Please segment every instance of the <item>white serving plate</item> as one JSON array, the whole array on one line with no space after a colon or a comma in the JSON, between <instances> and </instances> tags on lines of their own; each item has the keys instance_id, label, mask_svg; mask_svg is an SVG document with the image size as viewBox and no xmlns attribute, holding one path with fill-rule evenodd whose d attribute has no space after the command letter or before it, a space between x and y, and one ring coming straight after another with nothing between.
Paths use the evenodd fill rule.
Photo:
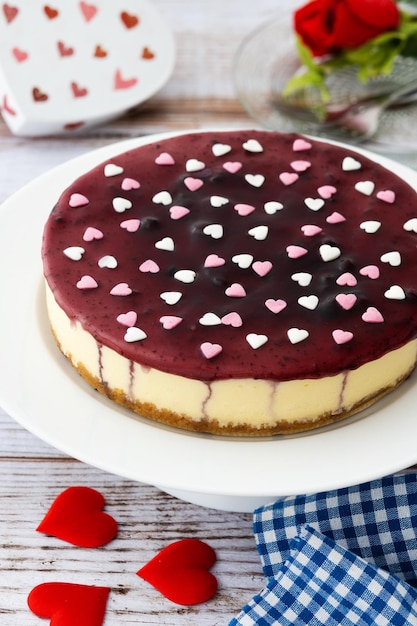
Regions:
<instances>
[{"instance_id":1,"label":"white serving plate","mask_svg":"<svg viewBox=\"0 0 417 626\"><path fill-rule=\"evenodd\" d=\"M56 448L82 461L117 475L156 486L189 502L230 511L249 511L281 496L315 492L361 483L405 468L417 462L417 387L415 374L395 391L366 411L339 424L296 436L283 436L255 439L217 437L172 429L135 416L96 392L85 383L58 350L49 331L44 298L40 249L43 226L60 193L75 178L102 161L134 147L170 136L166 134L120 142L86 154L62 165L30 183L0 207L0 404L21 425ZM417 173L387 159L357 150L397 173L417 189Z\"/></svg>"}]
</instances>

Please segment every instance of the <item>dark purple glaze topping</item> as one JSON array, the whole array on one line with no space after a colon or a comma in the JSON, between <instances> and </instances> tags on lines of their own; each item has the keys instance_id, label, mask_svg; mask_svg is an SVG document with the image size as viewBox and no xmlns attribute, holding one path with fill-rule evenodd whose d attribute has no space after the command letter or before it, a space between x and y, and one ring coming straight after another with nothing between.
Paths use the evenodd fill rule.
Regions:
<instances>
[{"instance_id":1,"label":"dark purple glaze topping","mask_svg":"<svg viewBox=\"0 0 417 626\"><path fill-rule=\"evenodd\" d=\"M412 340L417 334L417 200L415 191L397 176L364 157L341 148L297 136L258 131L192 133L137 148L111 159L75 181L62 195L46 223L42 250L45 276L61 308L104 345L141 364L191 378L206 380L247 377L278 380L321 377L356 368Z\"/></svg>"}]
</instances>

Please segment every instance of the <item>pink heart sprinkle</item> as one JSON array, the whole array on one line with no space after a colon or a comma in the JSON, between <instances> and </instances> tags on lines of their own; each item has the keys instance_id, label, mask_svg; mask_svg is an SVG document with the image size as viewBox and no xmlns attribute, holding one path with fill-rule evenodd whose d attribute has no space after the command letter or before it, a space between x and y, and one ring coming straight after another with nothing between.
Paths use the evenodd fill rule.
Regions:
<instances>
[{"instance_id":1,"label":"pink heart sprinkle","mask_svg":"<svg viewBox=\"0 0 417 626\"><path fill-rule=\"evenodd\" d=\"M221 257L216 254L211 254L209 255L208 255L204 263L204 267L212 268L215 267L219 267L225 264L225 259Z\"/></svg>"},{"instance_id":2,"label":"pink heart sprinkle","mask_svg":"<svg viewBox=\"0 0 417 626\"><path fill-rule=\"evenodd\" d=\"M291 245L286 248L286 250L289 258L290 258L294 259L299 258L304 255L309 251L303 247L295 245Z\"/></svg>"},{"instance_id":3,"label":"pink heart sprinkle","mask_svg":"<svg viewBox=\"0 0 417 626\"><path fill-rule=\"evenodd\" d=\"M184 179L184 183L187 188L192 192L196 191L203 186L204 182L200 179L195 178L191 177L188 177Z\"/></svg>"},{"instance_id":4,"label":"pink heart sprinkle","mask_svg":"<svg viewBox=\"0 0 417 626\"><path fill-rule=\"evenodd\" d=\"M98 240L103 238L103 236L104 236L102 231L96 228L92 227L87 227L87 228L84 233L83 238L84 241L90 242L94 240Z\"/></svg>"},{"instance_id":5,"label":"pink heart sprinkle","mask_svg":"<svg viewBox=\"0 0 417 626\"><path fill-rule=\"evenodd\" d=\"M340 345L348 342L352 340L353 336L353 333L349 331L346 331L339 329L332 331L332 335L335 342L336 343Z\"/></svg>"},{"instance_id":6,"label":"pink heart sprinkle","mask_svg":"<svg viewBox=\"0 0 417 626\"><path fill-rule=\"evenodd\" d=\"M137 320L137 313L134 311L128 311L127 313L123 313L118 315L116 319L121 324L128 327L131 327L135 325Z\"/></svg>"},{"instance_id":7,"label":"pink heart sprinkle","mask_svg":"<svg viewBox=\"0 0 417 626\"><path fill-rule=\"evenodd\" d=\"M380 275L380 272L378 267L374 265L367 265L369 266L365 266L359 270L359 273L363 276L367 277L371 279L378 279Z\"/></svg>"},{"instance_id":8,"label":"pink heart sprinkle","mask_svg":"<svg viewBox=\"0 0 417 626\"><path fill-rule=\"evenodd\" d=\"M116 296L127 296L131 294L132 290L127 283L122 282L116 285L110 290L110 294Z\"/></svg>"},{"instance_id":9,"label":"pink heart sprinkle","mask_svg":"<svg viewBox=\"0 0 417 626\"><path fill-rule=\"evenodd\" d=\"M160 322L162 325L164 329L170 330L174 328L180 324L183 320L183 318L181 317L169 315L165 315L160 318Z\"/></svg>"},{"instance_id":10,"label":"pink heart sprinkle","mask_svg":"<svg viewBox=\"0 0 417 626\"><path fill-rule=\"evenodd\" d=\"M76 285L78 289L93 289L98 287L98 283L95 280L95 279L88 275L84 275L77 283Z\"/></svg>"},{"instance_id":11,"label":"pink heart sprinkle","mask_svg":"<svg viewBox=\"0 0 417 626\"><path fill-rule=\"evenodd\" d=\"M174 206L173 206L169 209L170 215L173 220L177 220L182 218L187 215L190 211L188 208L181 206L176 205Z\"/></svg>"},{"instance_id":12,"label":"pink heart sprinkle","mask_svg":"<svg viewBox=\"0 0 417 626\"><path fill-rule=\"evenodd\" d=\"M145 261L139 266L139 271L146 273L153 273L153 274L157 273L161 270L160 269L158 265L155 261L149 259Z\"/></svg>"},{"instance_id":13,"label":"pink heart sprinkle","mask_svg":"<svg viewBox=\"0 0 417 626\"><path fill-rule=\"evenodd\" d=\"M123 182L122 180L121 188L126 191L134 189L138 189L140 187L140 183L136 179L130 178L124 178Z\"/></svg>"},{"instance_id":14,"label":"pink heart sprinkle","mask_svg":"<svg viewBox=\"0 0 417 626\"><path fill-rule=\"evenodd\" d=\"M280 299L274 299L270 298L265 301L265 305L269 310L275 314L279 313L280 312L286 308L287 304L288 303L284 300Z\"/></svg>"},{"instance_id":15,"label":"pink heart sprinkle","mask_svg":"<svg viewBox=\"0 0 417 626\"><path fill-rule=\"evenodd\" d=\"M318 191L319 195L324 199L330 199L336 192L337 191L336 187L329 185L322 185L324 186L319 187L317 191Z\"/></svg>"},{"instance_id":16,"label":"pink heart sprinkle","mask_svg":"<svg viewBox=\"0 0 417 626\"><path fill-rule=\"evenodd\" d=\"M322 232L322 228L316 225L305 225L301 227L301 229L305 236L314 236Z\"/></svg>"},{"instance_id":17,"label":"pink heart sprinkle","mask_svg":"<svg viewBox=\"0 0 417 626\"><path fill-rule=\"evenodd\" d=\"M88 198L84 195L79 193L73 193L70 197L69 204L72 208L76 208L78 207L87 205L89 202Z\"/></svg>"},{"instance_id":18,"label":"pink heart sprinkle","mask_svg":"<svg viewBox=\"0 0 417 626\"><path fill-rule=\"evenodd\" d=\"M382 190L384 191L379 191L377 194L377 198L387 203L391 204L395 202L395 197L396 199L395 193L391 190Z\"/></svg>"},{"instance_id":19,"label":"pink heart sprinkle","mask_svg":"<svg viewBox=\"0 0 417 626\"><path fill-rule=\"evenodd\" d=\"M246 292L242 285L238 283L234 283L228 287L225 291L225 294L230 297L244 297L246 296Z\"/></svg>"},{"instance_id":20,"label":"pink heart sprinkle","mask_svg":"<svg viewBox=\"0 0 417 626\"><path fill-rule=\"evenodd\" d=\"M209 359L213 358L222 352L222 346L219 344L214 344L209 342L205 342L201 344L200 348L202 353L205 358Z\"/></svg>"},{"instance_id":21,"label":"pink heart sprinkle","mask_svg":"<svg viewBox=\"0 0 417 626\"><path fill-rule=\"evenodd\" d=\"M140 220L138 219L130 219L124 221L120 223L120 227L128 231L129 232L136 232L139 228L140 224Z\"/></svg>"},{"instance_id":22,"label":"pink heart sprinkle","mask_svg":"<svg viewBox=\"0 0 417 626\"><path fill-rule=\"evenodd\" d=\"M284 185L288 186L296 182L299 178L298 174L289 172L284 172L279 175L279 177L281 181Z\"/></svg>"},{"instance_id":23,"label":"pink heart sprinkle","mask_svg":"<svg viewBox=\"0 0 417 626\"><path fill-rule=\"evenodd\" d=\"M346 219L343 215L336 211L326 218L326 222L327 222L331 224L335 224L340 223L346 221Z\"/></svg>"},{"instance_id":24,"label":"pink heart sprinkle","mask_svg":"<svg viewBox=\"0 0 417 626\"><path fill-rule=\"evenodd\" d=\"M370 306L372 307L368 307L364 314L362 316L362 320L369 323L380 323L384 322L384 318L380 312L377 308Z\"/></svg>"},{"instance_id":25,"label":"pink heart sprinkle","mask_svg":"<svg viewBox=\"0 0 417 626\"><path fill-rule=\"evenodd\" d=\"M173 157L169 153L165 152L163 152L155 159L155 163L159 165L174 165L175 161Z\"/></svg>"},{"instance_id":26,"label":"pink heart sprinkle","mask_svg":"<svg viewBox=\"0 0 417 626\"><path fill-rule=\"evenodd\" d=\"M271 271L272 267L272 263L269 261L255 261L252 266L253 270L261 277L263 277L269 273Z\"/></svg>"},{"instance_id":27,"label":"pink heart sprinkle","mask_svg":"<svg viewBox=\"0 0 417 626\"><path fill-rule=\"evenodd\" d=\"M230 173L234 174L235 173L239 171L242 167L242 163L240 162L232 162L228 161L230 162L226 162L223 164L223 168Z\"/></svg>"},{"instance_id":28,"label":"pink heart sprinkle","mask_svg":"<svg viewBox=\"0 0 417 626\"><path fill-rule=\"evenodd\" d=\"M250 214L255 211L255 207L251 205L247 204L235 204L234 208L240 216L246 216Z\"/></svg>"},{"instance_id":29,"label":"pink heart sprinkle","mask_svg":"<svg viewBox=\"0 0 417 626\"><path fill-rule=\"evenodd\" d=\"M335 299L342 308L346 310L350 310L353 307L357 300L357 296L354 294L338 294Z\"/></svg>"},{"instance_id":30,"label":"pink heart sprinkle","mask_svg":"<svg viewBox=\"0 0 417 626\"><path fill-rule=\"evenodd\" d=\"M357 284L357 280L355 276L349 272L347 272L340 275L336 281L336 283L340 286L356 286Z\"/></svg>"},{"instance_id":31,"label":"pink heart sprinkle","mask_svg":"<svg viewBox=\"0 0 417 626\"><path fill-rule=\"evenodd\" d=\"M293 169L297 172L303 172L307 170L307 169L311 167L311 162L307 161L299 160L295 161L294 161L290 164Z\"/></svg>"},{"instance_id":32,"label":"pink heart sprinkle","mask_svg":"<svg viewBox=\"0 0 417 626\"><path fill-rule=\"evenodd\" d=\"M243 322L241 316L236 312L230 312L221 318L221 322L225 325L229 325L236 328L242 326Z\"/></svg>"},{"instance_id":33,"label":"pink heart sprinkle","mask_svg":"<svg viewBox=\"0 0 417 626\"><path fill-rule=\"evenodd\" d=\"M296 139L293 143L293 151L297 152L300 151L304 151L308 150L312 148L312 144L305 140L298 138L300 139Z\"/></svg>"}]
</instances>

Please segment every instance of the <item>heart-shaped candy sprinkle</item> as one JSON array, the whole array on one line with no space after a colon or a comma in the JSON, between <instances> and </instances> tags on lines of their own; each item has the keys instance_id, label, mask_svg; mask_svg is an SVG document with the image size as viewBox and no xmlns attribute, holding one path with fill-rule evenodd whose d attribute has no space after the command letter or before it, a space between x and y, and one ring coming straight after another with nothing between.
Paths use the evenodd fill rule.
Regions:
<instances>
[{"instance_id":1,"label":"heart-shaped candy sprinkle","mask_svg":"<svg viewBox=\"0 0 417 626\"><path fill-rule=\"evenodd\" d=\"M323 261L327 262L332 261L336 259L341 255L341 251L337 246L333 246L329 244L324 244L320 246L319 251L321 257Z\"/></svg>"},{"instance_id":2,"label":"heart-shaped candy sprinkle","mask_svg":"<svg viewBox=\"0 0 417 626\"><path fill-rule=\"evenodd\" d=\"M292 149L296 152L309 150L312 148L312 144L306 140L301 138L297 138L293 143Z\"/></svg>"},{"instance_id":3,"label":"heart-shaped candy sprinkle","mask_svg":"<svg viewBox=\"0 0 417 626\"><path fill-rule=\"evenodd\" d=\"M310 295L306 296L302 296L298 299L298 303L305 308L309 309L310 310L315 310L317 307L319 302L319 298L315 295Z\"/></svg>"},{"instance_id":4,"label":"heart-shaped candy sprinkle","mask_svg":"<svg viewBox=\"0 0 417 626\"><path fill-rule=\"evenodd\" d=\"M83 290L94 289L98 287L98 283L97 282L94 278L89 275L85 275L81 277L81 279L76 283L76 287L81 290Z\"/></svg>"},{"instance_id":5,"label":"heart-shaped candy sprinkle","mask_svg":"<svg viewBox=\"0 0 417 626\"><path fill-rule=\"evenodd\" d=\"M50 619L50 626L72 626L76 624L86 626L102 626L105 616L106 606L110 588L63 582L46 582L38 585L32 589L27 600L30 610L39 617Z\"/></svg>"},{"instance_id":6,"label":"heart-shaped candy sprinkle","mask_svg":"<svg viewBox=\"0 0 417 626\"><path fill-rule=\"evenodd\" d=\"M122 173L123 173L124 169L122 167L112 163L110 163L105 165L104 172L105 177L111 177L116 176Z\"/></svg>"},{"instance_id":7,"label":"heart-shaped candy sprinkle","mask_svg":"<svg viewBox=\"0 0 417 626\"><path fill-rule=\"evenodd\" d=\"M190 211L189 209L185 207L177 205L173 205L175 206L170 207L169 211L171 219L176 220L182 219L184 217L191 212Z\"/></svg>"},{"instance_id":8,"label":"heart-shaped candy sprinkle","mask_svg":"<svg viewBox=\"0 0 417 626\"><path fill-rule=\"evenodd\" d=\"M167 236L162 239L157 241L155 244L155 248L162 250L169 251L173 251L175 247L175 246L174 242L172 238Z\"/></svg>"},{"instance_id":9,"label":"heart-shaped candy sprinkle","mask_svg":"<svg viewBox=\"0 0 417 626\"><path fill-rule=\"evenodd\" d=\"M411 218L404 223L403 228L408 232L412 232L417 233L417 218Z\"/></svg>"},{"instance_id":10,"label":"heart-shaped candy sprinkle","mask_svg":"<svg viewBox=\"0 0 417 626\"><path fill-rule=\"evenodd\" d=\"M103 511L105 500L101 493L91 488L83 486L68 487L57 496L43 519L36 530L45 534L53 536L80 547L93 548L104 545L111 541L117 534L118 526L113 517Z\"/></svg>"},{"instance_id":11,"label":"heart-shaped candy sprinkle","mask_svg":"<svg viewBox=\"0 0 417 626\"><path fill-rule=\"evenodd\" d=\"M350 310L355 304L357 300L357 296L355 294L351 293L342 293L337 295L335 299L342 308L346 310Z\"/></svg>"},{"instance_id":12,"label":"heart-shaped candy sprinkle","mask_svg":"<svg viewBox=\"0 0 417 626\"><path fill-rule=\"evenodd\" d=\"M340 286L356 286L357 284L357 280L355 276L351 273L349 272L345 272L337 278L336 283Z\"/></svg>"},{"instance_id":13,"label":"heart-shaped candy sprinkle","mask_svg":"<svg viewBox=\"0 0 417 626\"><path fill-rule=\"evenodd\" d=\"M243 321L240 315L236 312L230 312L222 317L221 320L222 324L229 326L231 326L235 328L240 327L243 325Z\"/></svg>"},{"instance_id":14,"label":"heart-shaped candy sprinkle","mask_svg":"<svg viewBox=\"0 0 417 626\"><path fill-rule=\"evenodd\" d=\"M271 271L272 267L272 263L269 261L257 261L253 263L252 267L256 274L257 274L261 277L265 276Z\"/></svg>"},{"instance_id":15,"label":"heart-shaped candy sprinkle","mask_svg":"<svg viewBox=\"0 0 417 626\"><path fill-rule=\"evenodd\" d=\"M395 193L391 190L382 190L377 193L377 197L378 199L390 204L394 203L396 198Z\"/></svg>"},{"instance_id":16,"label":"heart-shaped candy sprinkle","mask_svg":"<svg viewBox=\"0 0 417 626\"><path fill-rule=\"evenodd\" d=\"M266 335L262 334L252 333L250 333L246 335L246 339L250 346L254 349L258 349L268 341L268 337Z\"/></svg>"},{"instance_id":17,"label":"heart-shaped candy sprinkle","mask_svg":"<svg viewBox=\"0 0 417 626\"><path fill-rule=\"evenodd\" d=\"M246 182L247 182L251 185L258 188L262 186L265 180L264 176L260 174L246 174L245 177Z\"/></svg>"},{"instance_id":18,"label":"heart-shaped candy sprinkle","mask_svg":"<svg viewBox=\"0 0 417 626\"><path fill-rule=\"evenodd\" d=\"M223 226L220 224L209 224L203 228L203 233L206 235L210 236L214 239L221 239L223 236Z\"/></svg>"},{"instance_id":19,"label":"heart-shaped candy sprinkle","mask_svg":"<svg viewBox=\"0 0 417 626\"><path fill-rule=\"evenodd\" d=\"M223 266L226 262L224 258L221 257L216 254L211 254L206 257L204 264L204 267L212 268L217 267Z\"/></svg>"},{"instance_id":20,"label":"heart-shaped candy sprinkle","mask_svg":"<svg viewBox=\"0 0 417 626\"><path fill-rule=\"evenodd\" d=\"M287 303L285 300L279 299L274 299L270 298L265 301L265 305L272 313L277 314L283 310L287 307Z\"/></svg>"},{"instance_id":21,"label":"heart-shaped candy sprinkle","mask_svg":"<svg viewBox=\"0 0 417 626\"><path fill-rule=\"evenodd\" d=\"M353 333L349 331L346 331L341 329L337 329L331 332L334 340L336 344L341 345L347 343L353 339Z\"/></svg>"},{"instance_id":22,"label":"heart-shaped candy sprinkle","mask_svg":"<svg viewBox=\"0 0 417 626\"><path fill-rule=\"evenodd\" d=\"M346 219L343 215L336 211L330 215L326 218L326 222L330 224L335 224L344 222Z\"/></svg>"},{"instance_id":23,"label":"heart-shaped candy sprinkle","mask_svg":"<svg viewBox=\"0 0 417 626\"><path fill-rule=\"evenodd\" d=\"M150 259L147 260L143 262L142 262L140 266L139 265L139 270L144 273L150 273L154 274L159 272L160 270L158 264L154 261Z\"/></svg>"},{"instance_id":24,"label":"heart-shaped candy sprinkle","mask_svg":"<svg viewBox=\"0 0 417 626\"><path fill-rule=\"evenodd\" d=\"M323 185L317 189L317 191L322 198L326 200L326 199L330 199L337 191L337 188L331 185Z\"/></svg>"},{"instance_id":25,"label":"heart-shaped candy sprinkle","mask_svg":"<svg viewBox=\"0 0 417 626\"><path fill-rule=\"evenodd\" d=\"M128 219L130 220L125 220L120 223L120 227L124 229L129 232L136 232L139 228L140 224L140 220L138 219Z\"/></svg>"},{"instance_id":26,"label":"heart-shaped candy sprinkle","mask_svg":"<svg viewBox=\"0 0 417 626\"><path fill-rule=\"evenodd\" d=\"M373 265L367 265L369 266L365 266L359 270L359 273L363 276L367 277L371 279L375 279L379 278L380 274L379 268L377 266Z\"/></svg>"},{"instance_id":27,"label":"heart-shaped candy sprinkle","mask_svg":"<svg viewBox=\"0 0 417 626\"><path fill-rule=\"evenodd\" d=\"M375 185L372 181L366 180L368 181L361 181L355 184L355 189L361 193L367 196L373 195L372 194L374 190L375 186Z\"/></svg>"},{"instance_id":28,"label":"heart-shaped candy sprinkle","mask_svg":"<svg viewBox=\"0 0 417 626\"><path fill-rule=\"evenodd\" d=\"M121 186L122 190L127 191L128 191L140 188L140 184L138 180L131 178L127 177L123 179Z\"/></svg>"},{"instance_id":29,"label":"heart-shaped candy sprinkle","mask_svg":"<svg viewBox=\"0 0 417 626\"><path fill-rule=\"evenodd\" d=\"M384 319L382 315L379 310L375 307L372 307L372 306L367 308L367 309L362 316L362 320L368 323L380 323L384 322Z\"/></svg>"},{"instance_id":30,"label":"heart-shaped candy sprinkle","mask_svg":"<svg viewBox=\"0 0 417 626\"><path fill-rule=\"evenodd\" d=\"M102 231L94 227L87 227L84 233L83 238L84 241L90 242L94 240L98 240L103 239L104 235Z\"/></svg>"},{"instance_id":31,"label":"heart-shaped candy sprinkle","mask_svg":"<svg viewBox=\"0 0 417 626\"><path fill-rule=\"evenodd\" d=\"M164 152L162 153L156 157L155 162L158 165L163 165L165 166L170 165L174 165L175 161L171 154L167 153L168 152Z\"/></svg>"},{"instance_id":32,"label":"heart-shaped candy sprinkle","mask_svg":"<svg viewBox=\"0 0 417 626\"><path fill-rule=\"evenodd\" d=\"M132 290L129 285L125 282L122 282L117 284L110 290L110 294L116 296L121 296L123 297L128 296L132 294Z\"/></svg>"},{"instance_id":33,"label":"heart-shaped candy sprinkle","mask_svg":"<svg viewBox=\"0 0 417 626\"><path fill-rule=\"evenodd\" d=\"M230 297L239 298L244 297L246 296L246 292L244 288L241 284L237 283L234 283L228 287L225 291L225 294Z\"/></svg>"},{"instance_id":34,"label":"heart-shaped candy sprinkle","mask_svg":"<svg viewBox=\"0 0 417 626\"><path fill-rule=\"evenodd\" d=\"M161 317L159 320L165 330L170 330L174 328L180 324L183 320L183 318L178 316L168 315L166 315Z\"/></svg>"},{"instance_id":35,"label":"heart-shaped candy sprinkle","mask_svg":"<svg viewBox=\"0 0 417 626\"><path fill-rule=\"evenodd\" d=\"M194 281L196 277L196 273L194 270L188 269L183 269L176 271L174 274L174 278L185 284L190 284Z\"/></svg>"},{"instance_id":36,"label":"heart-shaped candy sprinkle","mask_svg":"<svg viewBox=\"0 0 417 626\"><path fill-rule=\"evenodd\" d=\"M280 173L279 178L281 181L285 186L289 186L293 184L299 179L299 175L297 173L293 172L284 172Z\"/></svg>"},{"instance_id":37,"label":"heart-shaped candy sprinkle","mask_svg":"<svg viewBox=\"0 0 417 626\"><path fill-rule=\"evenodd\" d=\"M214 313L210 312L207 312L209 313L205 313L199 320L199 323L204 326L213 326L221 324L221 320L219 316Z\"/></svg>"},{"instance_id":38,"label":"heart-shaped candy sprinkle","mask_svg":"<svg viewBox=\"0 0 417 626\"><path fill-rule=\"evenodd\" d=\"M285 206L281 203L276 201L269 201L264 204L264 209L267 214L272 215L273 215L278 211L282 210Z\"/></svg>"},{"instance_id":39,"label":"heart-shaped candy sprinkle","mask_svg":"<svg viewBox=\"0 0 417 626\"><path fill-rule=\"evenodd\" d=\"M406 295L404 291L401 286L397 285L392 285L389 289L385 291L384 296L388 299L398 300L402 300L406 298Z\"/></svg>"},{"instance_id":40,"label":"heart-shaped candy sprinkle","mask_svg":"<svg viewBox=\"0 0 417 626\"><path fill-rule=\"evenodd\" d=\"M213 549L207 544L197 539L184 539L170 544L163 549L150 561L137 572L138 575L157 589L168 599L180 605L194 605L209 600L215 593L217 589L217 581L214 575L208 571L216 561L216 555Z\"/></svg>"},{"instance_id":41,"label":"heart-shaped candy sprinkle","mask_svg":"<svg viewBox=\"0 0 417 626\"><path fill-rule=\"evenodd\" d=\"M305 340L309 335L308 331L304 329L300 329L296 327L295 327L288 329L287 334L288 338L292 344L295 344Z\"/></svg>"},{"instance_id":42,"label":"heart-shaped candy sprinkle","mask_svg":"<svg viewBox=\"0 0 417 626\"><path fill-rule=\"evenodd\" d=\"M255 139L250 139L243 143L243 147L246 151L254 153L258 153L263 152L263 148L261 144Z\"/></svg>"},{"instance_id":43,"label":"heart-shaped candy sprinkle","mask_svg":"<svg viewBox=\"0 0 417 626\"><path fill-rule=\"evenodd\" d=\"M77 246L71 246L63 250L63 253L70 259L74 261L80 261L82 257L85 252L85 249L81 247Z\"/></svg>"},{"instance_id":44,"label":"heart-shaped candy sprinkle","mask_svg":"<svg viewBox=\"0 0 417 626\"><path fill-rule=\"evenodd\" d=\"M372 234L378 231L381 226L381 222L374 220L367 220L369 221L365 221L360 224L360 228L369 234Z\"/></svg>"},{"instance_id":45,"label":"heart-shaped candy sprinkle","mask_svg":"<svg viewBox=\"0 0 417 626\"><path fill-rule=\"evenodd\" d=\"M189 191L194 192L201 188L203 186L204 182L200 179L192 177L187 177L183 180L185 185Z\"/></svg>"},{"instance_id":46,"label":"heart-shaped candy sprinkle","mask_svg":"<svg viewBox=\"0 0 417 626\"><path fill-rule=\"evenodd\" d=\"M186 171L189 172L202 171L205 167L205 163L197 159L191 158L193 159L188 159L186 163Z\"/></svg>"},{"instance_id":47,"label":"heart-shaped candy sprinkle","mask_svg":"<svg viewBox=\"0 0 417 626\"><path fill-rule=\"evenodd\" d=\"M100 268L115 269L118 265L117 259L114 256L110 255L105 255L98 260L98 265Z\"/></svg>"},{"instance_id":48,"label":"heart-shaped candy sprinkle","mask_svg":"<svg viewBox=\"0 0 417 626\"><path fill-rule=\"evenodd\" d=\"M302 160L297 160L290 163L291 167L297 172L303 172L310 168L311 166L311 162Z\"/></svg>"},{"instance_id":49,"label":"heart-shaped candy sprinkle","mask_svg":"<svg viewBox=\"0 0 417 626\"><path fill-rule=\"evenodd\" d=\"M237 173L242 167L242 163L237 161L233 162L232 161L228 161L223 164L223 168L228 172L232 174Z\"/></svg>"},{"instance_id":50,"label":"heart-shaped candy sprinkle","mask_svg":"<svg viewBox=\"0 0 417 626\"><path fill-rule=\"evenodd\" d=\"M261 241L266 239L268 235L268 230L269 232L268 226L263 225L259 225L249 230L248 233L250 235L255 239Z\"/></svg>"},{"instance_id":51,"label":"heart-shaped candy sprinkle","mask_svg":"<svg viewBox=\"0 0 417 626\"><path fill-rule=\"evenodd\" d=\"M352 157L348 156L343 159L342 166L343 171L353 171L361 169L362 166L360 162Z\"/></svg>"},{"instance_id":52,"label":"heart-shaped candy sprinkle","mask_svg":"<svg viewBox=\"0 0 417 626\"><path fill-rule=\"evenodd\" d=\"M200 347L200 349L202 353L205 358L210 359L215 357L219 355L222 351L222 347L220 344L208 342L203 342Z\"/></svg>"},{"instance_id":53,"label":"heart-shaped candy sprinkle","mask_svg":"<svg viewBox=\"0 0 417 626\"><path fill-rule=\"evenodd\" d=\"M215 195L210 197L210 204L215 208L219 208L225 205L229 202L228 198L221 196L217 196Z\"/></svg>"},{"instance_id":54,"label":"heart-shaped candy sprinkle","mask_svg":"<svg viewBox=\"0 0 417 626\"><path fill-rule=\"evenodd\" d=\"M250 267L253 261L253 256L249 254L245 253L241 253L241 254L234 255L232 258L232 262L233 262L238 265L238 267L242 269L246 269Z\"/></svg>"},{"instance_id":55,"label":"heart-shaped candy sprinkle","mask_svg":"<svg viewBox=\"0 0 417 626\"><path fill-rule=\"evenodd\" d=\"M291 246L287 246L286 251L289 258L296 259L301 257L307 254L308 250L305 248L301 246L295 245L289 245Z\"/></svg>"},{"instance_id":56,"label":"heart-shaped candy sprinkle","mask_svg":"<svg viewBox=\"0 0 417 626\"><path fill-rule=\"evenodd\" d=\"M135 326L128 328L124 336L124 340L128 343L132 343L146 339L147 337L146 333L141 329Z\"/></svg>"},{"instance_id":57,"label":"heart-shaped candy sprinkle","mask_svg":"<svg viewBox=\"0 0 417 626\"><path fill-rule=\"evenodd\" d=\"M88 198L84 195L79 193L72 193L69 200L69 205L70 207L75 208L87 205L89 202Z\"/></svg>"},{"instance_id":58,"label":"heart-shaped candy sprinkle","mask_svg":"<svg viewBox=\"0 0 417 626\"><path fill-rule=\"evenodd\" d=\"M305 272L298 272L291 275L291 279L296 282L301 286L309 286L311 282L313 277L312 274Z\"/></svg>"},{"instance_id":59,"label":"heart-shaped candy sprinkle","mask_svg":"<svg viewBox=\"0 0 417 626\"><path fill-rule=\"evenodd\" d=\"M173 291L170 291L166 292L161 292L160 297L166 304L170 305L174 305L178 303L182 296L182 292Z\"/></svg>"},{"instance_id":60,"label":"heart-shaped candy sprinkle","mask_svg":"<svg viewBox=\"0 0 417 626\"><path fill-rule=\"evenodd\" d=\"M391 251L384 254L380 257L381 261L390 265L394 267L400 266L401 264L401 256L399 252L397 251Z\"/></svg>"},{"instance_id":61,"label":"heart-shaped candy sprinkle","mask_svg":"<svg viewBox=\"0 0 417 626\"><path fill-rule=\"evenodd\" d=\"M308 224L309 225L302 225L301 229L304 235L309 237L314 236L322 232L322 228L316 225L312 225Z\"/></svg>"},{"instance_id":62,"label":"heart-shaped candy sprinkle","mask_svg":"<svg viewBox=\"0 0 417 626\"><path fill-rule=\"evenodd\" d=\"M252 205L240 203L235 205L234 208L240 216L245 216L249 215L255 211L255 207Z\"/></svg>"},{"instance_id":63,"label":"heart-shaped candy sprinkle","mask_svg":"<svg viewBox=\"0 0 417 626\"><path fill-rule=\"evenodd\" d=\"M313 211L317 211L321 209L324 205L324 200L321 198L313 198L309 197L304 200L305 205L311 210Z\"/></svg>"},{"instance_id":64,"label":"heart-shaped candy sprinkle","mask_svg":"<svg viewBox=\"0 0 417 626\"><path fill-rule=\"evenodd\" d=\"M217 157L222 156L229 153L232 149L230 145L227 144L217 143L212 146L212 150L213 154Z\"/></svg>"},{"instance_id":65,"label":"heart-shaped candy sprinkle","mask_svg":"<svg viewBox=\"0 0 417 626\"><path fill-rule=\"evenodd\" d=\"M131 327L135 325L137 321L137 313L134 311L127 311L129 312L119 314L116 319L121 324L128 327Z\"/></svg>"},{"instance_id":66,"label":"heart-shaped candy sprinkle","mask_svg":"<svg viewBox=\"0 0 417 626\"><path fill-rule=\"evenodd\" d=\"M153 196L152 201L156 204L161 204L165 206L166 206L172 203L172 199L171 194L167 191L164 190L157 193Z\"/></svg>"}]
</instances>

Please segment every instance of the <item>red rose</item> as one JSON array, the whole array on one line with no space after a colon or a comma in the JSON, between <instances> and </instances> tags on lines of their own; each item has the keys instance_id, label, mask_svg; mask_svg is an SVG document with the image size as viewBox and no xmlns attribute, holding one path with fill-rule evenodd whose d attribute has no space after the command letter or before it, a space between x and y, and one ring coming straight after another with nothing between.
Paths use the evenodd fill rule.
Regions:
<instances>
[{"instance_id":1,"label":"red rose","mask_svg":"<svg viewBox=\"0 0 417 626\"><path fill-rule=\"evenodd\" d=\"M398 8L394 0L313 0L294 12L294 27L296 32L315 57L339 52L343 48L354 49L388 30L394 29L399 25L400 17Z\"/></svg>"}]
</instances>

